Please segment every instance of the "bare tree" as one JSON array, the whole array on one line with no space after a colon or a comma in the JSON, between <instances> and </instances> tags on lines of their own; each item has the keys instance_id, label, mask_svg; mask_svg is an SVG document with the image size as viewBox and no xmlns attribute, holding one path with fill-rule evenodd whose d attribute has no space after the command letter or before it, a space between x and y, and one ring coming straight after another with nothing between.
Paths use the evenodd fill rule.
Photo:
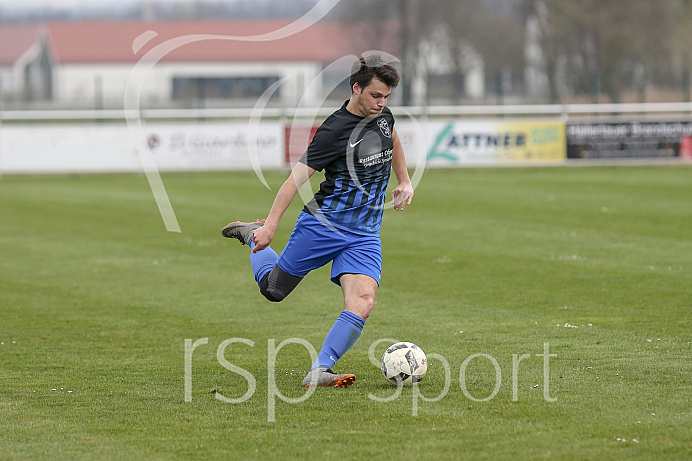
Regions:
<instances>
[{"instance_id":1,"label":"bare tree","mask_svg":"<svg viewBox=\"0 0 692 461\"><path fill-rule=\"evenodd\" d=\"M678 74L683 101L690 102L692 98L691 90L692 58L692 41L691 37L692 29L692 0L676 0L671 6L671 27L672 31L669 38L669 42L671 53L671 73Z\"/></svg>"},{"instance_id":2,"label":"bare tree","mask_svg":"<svg viewBox=\"0 0 692 461\"><path fill-rule=\"evenodd\" d=\"M546 74L550 84L550 98L555 102L560 99L561 91L570 91L576 95L591 94L596 102L602 92L610 101L619 102L625 90L636 90L643 94L649 81L649 75L667 65L670 55L668 48L672 0L647 1L637 0L530 0L524 2L524 8L530 10L538 21L541 37L540 44L543 54Z\"/></svg>"},{"instance_id":3,"label":"bare tree","mask_svg":"<svg viewBox=\"0 0 692 461\"><path fill-rule=\"evenodd\" d=\"M508 73L521 76L523 49L523 29L512 7L519 4L519 0L502 1L493 0L353 0L343 12L342 18L350 22L365 22L370 24L371 35L382 33L383 18L389 17L395 21L396 38L399 43L399 55L402 59L402 92L404 105L412 102L412 86L417 72L421 71L421 62L433 61L429 55L431 48L436 48L439 55L435 65L439 69L427 69L427 78L433 73L449 69L448 82L453 100L462 101L464 96L464 78L479 56L486 73L491 76Z\"/></svg>"},{"instance_id":4,"label":"bare tree","mask_svg":"<svg viewBox=\"0 0 692 461\"><path fill-rule=\"evenodd\" d=\"M391 52L401 59L401 80L400 87L404 105L410 105L411 88L414 77L417 56L418 26L416 13L422 1L418 0L352 0L348 2L344 2L338 7L336 15L342 21L354 27L359 27L359 33L361 42L369 47ZM396 43L391 43L394 36Z\"/></svg>"},{"instance_id":5,"label":"bare tree","mask_svg":"<svg viewBox=\"0 0 692 461\"><path fill-rule=\"evenodd\" d=\"M485 0L480 2L480 6L469 29L470 33L464 39L483 57L484 69L487 79L492 79L495 83L495 92L500 102L505 92L512 89L505 87L510 84L517 79L522 79L525 64L524 59L524 25L521 19L518 2L512 1L499 2ZM507 9L500 9L501 4Z\"/></svg>"},{"instance_id":6,"label":"bare tree","mask_svg":"<svg viewBox=\"0 0 692 461\"><path fill-rule=\"evenodd\" d=\"M496 81L495 92L502 96L507 79L521 83L527 63L523 59L528 48L540 50L540 58L531 65L539 65L545 77L550 102L558 102L565 98L586 96L597 102L603 100L619 102L628 94L636 94L641 101L646 100L648 88L652 85L681 85L686 99L690 99L692 59L692 0L360 0L353 0L349 5L353 21L372 21L372 31L380 31L383 17L395 22L398 53L404 62L402 85L405 105L411 102L411 86L433 44L439 49L449 73L447 81L451 81L452 99L461 102L464 96L463 82L471 62L479 56L488 82ZM531 44L524 40L528 29L533 31Z\"/></svg>"}]
</instances>

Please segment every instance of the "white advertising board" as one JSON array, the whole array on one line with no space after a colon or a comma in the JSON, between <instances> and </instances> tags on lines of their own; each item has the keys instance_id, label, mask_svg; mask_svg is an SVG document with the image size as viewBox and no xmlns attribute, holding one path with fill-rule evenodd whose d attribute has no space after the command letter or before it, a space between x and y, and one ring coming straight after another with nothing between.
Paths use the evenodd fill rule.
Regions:
<instances>
[{"instance_id":1,"label":"white advertising board","mask_svg":"<svg viewBox=\"0 0 692 461\"><path fill-rule=\"evenodd\" d=\"M264 123L254 129L246 123L208 123L195 125L188 123L184 124L150 124L144 127L146 140L160 171L188 171L201 170L252 169L254 156L255 164L264 168L275 169L284 166L284 154L283 123Z\"/></svg>"},{"instance_id":2,"label":"white advertising board","mask_svg":"<svg viewBox=\"0 0 692 461\"><path fill-rule=\"evenodd\" d=\"M245 123L188 123L145 124L140 135L144 137L144 141L135 139L125 123L63 124L31 124L25 125L3 124L0 128L0 173L66 173L141 172L143 168L135 147L137 142L148 144L159 171L193 171L251 169L253 165L252 157L262 169L283 167L284 152L283 125L279 123L263 123L254 128ZM248 149L249 139L256 139L255 149Z\"/></svg>"},{"instance_id":3,"label":"white advertising board","mask_svg":"<svg viewBox=\"0 0 692 461\"><path fill-rule=\"evenodd\" d=\"M3 124L0 128L0 172L4 174L11 173L56 173L140 171L141 167L128 131L124 124L112 125L108 124L98 125L76 124L72 125L58 124L40 124L18 125Z\"/></svg>"}]
</instances>

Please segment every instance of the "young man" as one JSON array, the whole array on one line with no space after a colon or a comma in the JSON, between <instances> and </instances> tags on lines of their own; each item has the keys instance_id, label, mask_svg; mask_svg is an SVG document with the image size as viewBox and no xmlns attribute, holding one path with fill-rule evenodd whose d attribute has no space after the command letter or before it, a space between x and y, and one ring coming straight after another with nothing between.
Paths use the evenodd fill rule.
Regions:
<instances>
[{"instance_id":1,"label":"young man","mask_svg":"<svg viewBox=\"0 0 692 461\"><path fill-rule=\"evenodd\" d=\"M319 127L307 150L279 190L267 218L252 223L232 222L222 229L223 237L236 239L252 248L251 265L261 293L270 301L281 302L310 271L332 262L331 280L342 288L345 307L327 335L318 358L303 381L302 386L349 387L355 380L354 374L336 374L331 369L343 354L354 344L374 306L376 292L380 281L382 256L379 236L390 173L393 168L399 186L391 193L395 210L402 210L410 204L414 193L407 169L404 155L391 112L386 106L387 99L400 80L396 69L377 55L360 58L353 66L350 77L352 96ZM325 179L312 199L304 208L286 246L280 256L269 246L282 216L298 191L316 171L324 171Z\"/></svg>"}]
</instances>

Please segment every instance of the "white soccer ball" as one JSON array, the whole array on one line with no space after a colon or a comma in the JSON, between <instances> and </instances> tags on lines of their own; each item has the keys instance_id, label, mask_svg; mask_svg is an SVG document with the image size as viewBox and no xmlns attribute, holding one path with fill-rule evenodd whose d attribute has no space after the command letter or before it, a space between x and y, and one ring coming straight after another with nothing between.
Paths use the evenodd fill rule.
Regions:
<instances>
[{"instance_id":1,"label":"white soccer ball","mask_svg":"<svg viewBox=\"0 0 692 461\"><path fill-rule=\"evenodd\" d=\"M427 359L425 353L416 345L410 342L398 342L389 347L383 355L381 365L382 371L386 379L391 383L397 385L401 383L405 386L410 386L422 380L427 371Z\"/></svg>"}]
</instances>

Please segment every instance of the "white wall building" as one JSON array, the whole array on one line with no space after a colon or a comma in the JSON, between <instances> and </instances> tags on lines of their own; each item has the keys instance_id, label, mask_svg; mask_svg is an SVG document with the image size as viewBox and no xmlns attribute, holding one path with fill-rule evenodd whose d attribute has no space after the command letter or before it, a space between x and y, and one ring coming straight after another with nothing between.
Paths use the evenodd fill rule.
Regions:
<instances>
[{"instance_id":1,"label":"white wall building","mask_svg":"<svg viewBox=\"0 0 692 461\"><path fill-rule=\"evenodd\" d=\"M125 98L137 98L141 108L170 107L252 107L270 87L274 90L268 104L282 107L319 106L329 98L330 105L350 95L347 77L354 57L366 50L376 49L396 57L398 34L392 33L387 39L370 43L364 26L325 22L320 22L302 30L271 39L266 36L288 27L290 21L225 21L125 21L49 22L40 26L0 26L0 95L5 103L4 107L21 108L39 105L61 108L114 109L123 107ZM466 47L459 59L463 61L463 83L448 74L453 70L443 31L440 37L432 37L421 44L423 51L413 83L413 102L420 104L430 102L430 82L434 80L435 88L463 86L462 92L469 98L482 98L484 91L483 59L471 48ZM126 95L129 81L134 93ZM261 37L255 41L247 37Z\"/></svg>"},{"instance_id":2,"label":"white wall building","mask_svg":"<svg viewBox=\"0 0 692 461\"><path fill-rule=\"evenodd\" d=\"M283 79L270 102L275 105L294 106L301 102L307 105L319 105L326 96L323 91L323 70L341 58L361 51L357 41L351 40L353 33L348 27L333 23L320 23L277 40L247 41L241 37L259 36L286 26L288 21L100 22L57 22L28 27L5 26L0 28L3 49L0 53L0 93L8 100L51 100L53 105L61 107L108 108L122 107L128 80L138 89L142 107L171 106L193 107L235 104L240 105L254 104L271 85ZM5 43L13 43L13 47L5 47Z\"/></svg>"}]
</instances>

